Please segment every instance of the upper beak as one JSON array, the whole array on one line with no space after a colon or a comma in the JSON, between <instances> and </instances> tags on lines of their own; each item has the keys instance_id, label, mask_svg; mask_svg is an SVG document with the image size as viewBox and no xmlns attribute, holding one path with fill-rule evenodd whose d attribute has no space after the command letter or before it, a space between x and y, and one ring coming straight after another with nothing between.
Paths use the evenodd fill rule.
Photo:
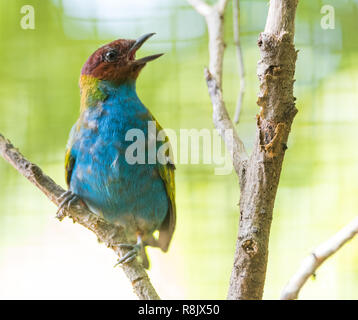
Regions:
<instances>
[{"instance_id":1,"label":"upper beak","mask_svg":"<svg viewBox=\"0 0 358 320\"><path fill-rule=\"evenodd\" d=\"M154 35L156 33L148 33L138 38L132 46L128 52L128 57L129 57L135 54L136 51L142 46L144 42ZM163 55L162 52L161 54L157 54L149 56L133 61L136 64L144 64L148 62L156 59Z\"/></svg>"}]
</instances>

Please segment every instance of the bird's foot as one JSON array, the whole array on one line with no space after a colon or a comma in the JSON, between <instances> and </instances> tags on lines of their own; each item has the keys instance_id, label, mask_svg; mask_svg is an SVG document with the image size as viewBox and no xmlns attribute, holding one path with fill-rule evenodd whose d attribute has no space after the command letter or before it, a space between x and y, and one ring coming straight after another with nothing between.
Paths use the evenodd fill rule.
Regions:
<instances>
[{"instance_id":1,"label":"bird's foot","mask_svg":"<svg viewBox=\"0 0 358 320\"><path fill-rule=\"evenodd\" d=\"M122 248L129 249L129 253L128 251L124 256L119 259L118 260L114 267L121 264L128 263L134 260L138 255L142 249L143 244L142 240L141 235L137 234L137 243L135 244L120 244L116 245L120 248Z\"/></svg>"},{"instance_id":2,"label":"bird's foot","mask_svg":"<svg viewBox=\"0 0 358 320\"><path fill-rule=\"evenodd\" d=\"M120 244L116 245L120 248L124 248L129 249L131 250L124 255L124 256L119 259L118 260L114 267L115 267L118 265L128 263L134 260L138 255L141 249L141 244L137 244Z\"/></svg>"},{"instance_id":3,"label":"bird's foot","mask_svg":"<svg viewBox=\"0 0 358 320\"><path fill-rule=\"evenodd\" d=\"M72 191L69 190L65 192L57 199L59 203L60 202L56 215L59 219L62 219L63 217L62 211L67 205L67 209L69 209L71 205L80 199L77 195L72 192Z\"/></svg>"}]
</instances>

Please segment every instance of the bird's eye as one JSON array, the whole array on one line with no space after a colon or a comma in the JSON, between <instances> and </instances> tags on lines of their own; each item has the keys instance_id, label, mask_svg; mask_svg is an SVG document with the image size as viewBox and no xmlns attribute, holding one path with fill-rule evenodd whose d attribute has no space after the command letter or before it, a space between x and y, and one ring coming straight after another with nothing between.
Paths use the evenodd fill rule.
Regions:
<instances>
[{"instance_id":1,"label":"bird's eye","mask_svg":"<svg viewBox=\"0 0 358 320\"><path fill-rule=\"evenodd\" d=\"M117 51L115 50L111 50L107 52L106 52L104 56L104 60L108 62L112 62L115 61L118 55Z\"/></svg>"}]
</instances>

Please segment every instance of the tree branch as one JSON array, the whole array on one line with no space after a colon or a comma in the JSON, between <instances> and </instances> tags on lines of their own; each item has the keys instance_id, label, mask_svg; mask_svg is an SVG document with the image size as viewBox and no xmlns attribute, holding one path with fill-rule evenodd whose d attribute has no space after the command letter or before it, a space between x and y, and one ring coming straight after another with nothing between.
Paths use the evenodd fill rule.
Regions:
<instances>
[{"instance_id":1,"label":"tree branch","mask_svg":"<svg viewBox=\"0 0 358 320\"><path fill-rule=\"evenodd\" d=\"M67 216L95 233L99 240L103 242L110 248L120 257L126 254L127 250L118 247L116 244L123 243L127 243L122 227L116 226L112 224L92 213L81 203L73 204L69 209L64 209L59 217L60 220ZM38 166L30 162L12 145L10 141L6 139L0 134L0 155L32 183L42 191L56 206L59 206L58 198L66 191L55 183L51 178L44 174ZM149 278L142 266L138 261L134 260L133 262L123 265L122 267L126 275L131 282L134 291L139 299L154 300L160 299L151 283Z\"/></svg>"},{"instance_id":2,"label":"tree branch","mask_svg":"<svg viewBox=\"0 0 358 320\"><path fill-rule=\"evenodd\" d=\"M220 14L223 15L225 11L228 1L229 0L218 0L218 1L215 6Z\"/></svg>"},{"instance_id":3,"label":"tree branch","mask_svg":"<svg viewBox=\"0 0 358 320\"><path fill-rule=\"evenodd\" d=\"M257 102L260 107L260 112L257 116L257 127L256 140L253 151L248 162L244 182L241 186L240 205L240 216L239 229L228 295L228 299L262 299L266 274L268 255L268 245L274 204L281 172L282 164L293 119L297 111L293 94L294 74L297 55L293 42L294 36L294 25L297 0L271 0L265 30L260 36L258 42L261 58L258 64L257 72L260 83L259 97Z\"/></svg>"},{"instance_id":4,"label":"tree branch","mask_svg":"<svg viewBox=\"0 0 358 320\"><path fill-rule=\"evenodd\" d=\"M211 74L208 69L205 69L205 76L207 83L209 94L211 98L213 109L213 122L215 127L218 131L225 143L226 147L232 156L232 160L235 170L239 177L241 182L243 177L242 177L246 164L248 157L243 143L239 137L227 111L222 95L222 92L219 87L215 79Z\"/></svg>"},{"instance_id":5,"label":"tree branch","mask_svg":"<svg viewBox=\"0 0 358 320\"><path fill-rule=\"evenodd\" d=\"M203 16L208 16L211 10L212 9L210 5L208 5L205 1L201 0L188 0L189 4L191 4L196 11Z\"/></svg>"},{"instance_id":6,"label":"tree branch","mask_svg":"<svg viewBox=\"0 0 358 320\"><path fill-rule=\"evenodd\" d=\"M237 58L238 62L238 70L240 77L240 89L237 101L234 118L234 123L238 125L242 106L243 100L245 92L245 74L243 56L240 41L240 13L239 0L233 0L233 28L234 40L236 51Z\"/></svg>"},{"instance_id":7,"label":"tree branch","mask_svg":"<svg viewBox=\"0 0 358 320\"><path fill-rule=\"evenodd\" d=\"M353 221L343 228L333 236L329 239L315 248L311 254L303 260L301 265L299 269L295 275L291 278L283 290L280 299L285 300L290 300L297 299L299 292L310 276L314 275L319 266L327 259L335 253L346 243L354 237L358 232L358 217L353 220Z\"/></svg>"},{"instance_id":8,"label":"tree branch","mask_svg":"<svg viewBox=\"0 0 358 320\"><path fill-rule=\"evenodd\" d=\"M219 132L226 145L228 150L232 156L233 165L239 177L240 181L248 156L243 143L238 135L226 108L222 92L222 78L223 58L225 46L224 40L223 25L224 19L223 15L227 4L227 0L219 0L213 7L200 0L187 0L199 13L205 17L208 29L209 41L209 69L205 69L205 76L213 108L213 121L214 125Z\"/></svg>"},{"instance_id":9,"label":"tree branch","mask_svg":"<svg viewBox=\"0 0 358 320\"><path fill-rule=\"evenodd\" d=\"M297 111L293 94L294 73L297 54L293 46L295 12L298 0L271 0L265 31L260 36L258 43L261 53L261 59L258 64L258 76L261 83L258 104L261 108L261 112L257 117L257 132L255 145L249 160L244 145L238 136L224 103L222 91L222 76L223 58L225 46L223 36L224 11L228 1L219 0L213 7L200 0L188 0L198 12L205 17L208 29L209 39L209 70L205 70L205 75L213 107L213 121L225 142L228 149L232 154L233 164L238 175L241 190L240 201L240 216L239 231L236 248L228 295L228 299L261 299L266 275L269 236L272 218L272 214L287 141L293 119ZM232 133L230 139L224 134L228 131Z\"/></svg>"}]
</instances>

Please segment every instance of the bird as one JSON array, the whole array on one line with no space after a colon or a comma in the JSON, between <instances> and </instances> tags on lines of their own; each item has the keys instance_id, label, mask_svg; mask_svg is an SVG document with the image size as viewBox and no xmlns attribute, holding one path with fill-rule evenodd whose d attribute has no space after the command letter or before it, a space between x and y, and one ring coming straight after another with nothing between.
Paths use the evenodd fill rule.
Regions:
<instances>
[{"instance_id":1,"label":"bird","mask_svg":"<svg viewBox=\"0 0 358 320\"><path fill-rule=\"evenodd\" d=\"M175 166L168 137L154 142L159 151L162 146L161 161L152 161L138 162L128 161L128 151L133 142L125 137L132 129L142 131L145 138L145 148L137 148L133 154L134 158L147 159L149 155L148 145L151 138L148 123L154 123L157 131L163 130L158 122L138 97L136 89L136 81L140 72L148 62L158 59L163 54L156 54L136 59L136 51L155 33L148 33L135 40L119 39L111 42L97 49L88 59L82 67L79 84L80 88L80 115L70 132L66 148L65 161L65 179L69 189L59 197L59 211L80 200L87 206L90 211L102 217L109 222L123 227L128 243L116 244L129 251L118 260L118 264L128 263L139 257L144 267L149 269L149 261L146 251L146 246L158 247L165 253L168 249L176 226L175 181Z\"/></svg>"}]
</instances>

